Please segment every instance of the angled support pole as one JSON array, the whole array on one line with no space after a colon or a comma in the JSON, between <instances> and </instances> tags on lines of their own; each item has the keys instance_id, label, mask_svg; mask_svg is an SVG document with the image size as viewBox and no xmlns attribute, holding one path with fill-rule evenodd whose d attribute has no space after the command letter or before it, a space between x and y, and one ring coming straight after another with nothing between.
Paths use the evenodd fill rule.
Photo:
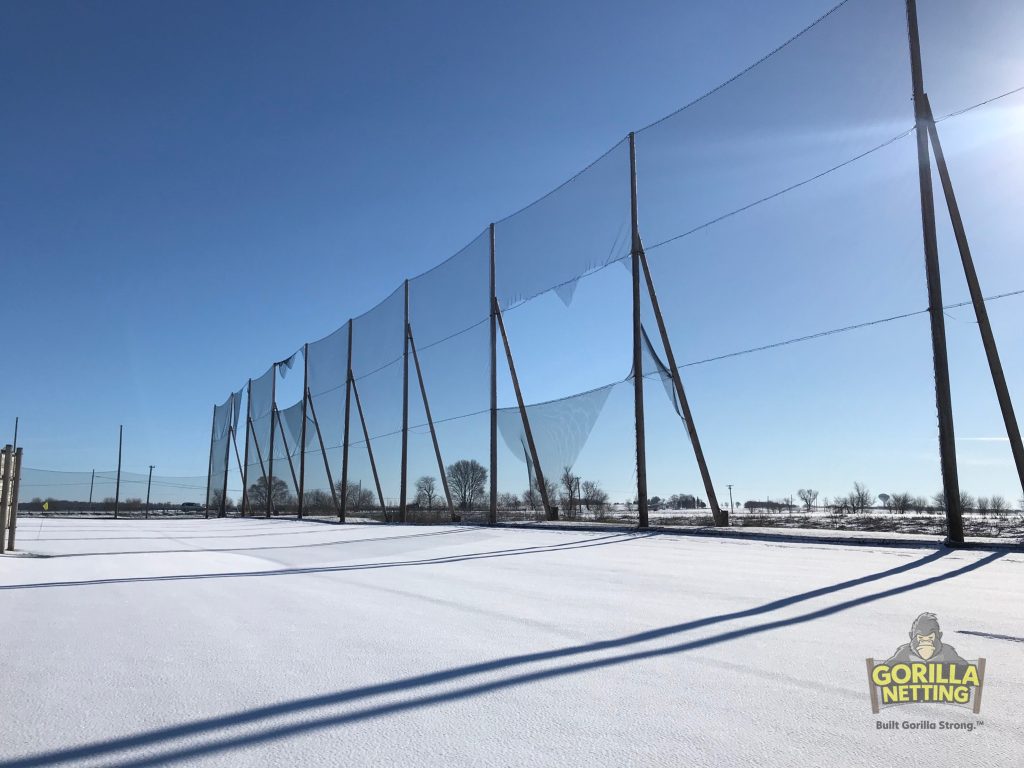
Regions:
<instances>
[{"instance_id":1,"label":"angled support pole","mask_svg":"<svg viewBox=\"0 0 1024 768\"><path fill-rule=\"evenodd\" d=\"M268 502L266 512L266 517L271 517L272 497L270 492L271 488L266 468L258 442L255 438L253 441L261 471L262 476L266 484L268 498ZM254 434L254 428L252 428L252 420L250 416L249 421L251 428Z\"/></svg>"},{"instance_id":2,"label":"angled support pole","mask_svg":"<svg viewBox=\"0 0 1024 768\"><path fill-rule=\"evenodd\" d=\"M222 491L218 516L222 518L226 517L227 491L230 457L231 443L233 439L233 428L232 423L234 411L234 402L235 394L233 391L228 401L229 405L228 420L227 424L228 432L226 436L224 452L224 469L222 479Z\"/></svg>"},{"instance_id":3,"label":"angled support pole","mask_svg":"<svg viewBox=\"0 0 1024 768\"><path fill-rule=\"evenodd\" d=\"M247 405L245 438L244 455L244 463L241 468L243 485L242 502L242 516L244 517L247 513L251 516L253 511L249 508L248 491L249 445L251 434L251 378L249 378L247 384ZM237 443L235 449L237 459Z\"/></svg>"},{"instance_id":4,"label":"angled support pole","mask_svg":"<svg viewBox=\"0 0 1024 768\"><path fill-rule=\"evenodd\" d=\"M638 519L640 528L647 528L649 523L646 463L646 449L643 380L640 275L640 254L642 249L638 224L637 183L635 149L635 135L631 131L628 138L629 148L632 245L631 251L632 295L632 324L633 358L632 365L634 389L634 408Z\"/></svg>"},{"instance_id":5,"label":"angled support pole","mask_svg":"<svg viewBox=\"0 0 1024 768\"><path fill-rule=\"evenodd\" d=\"M301 416L302 422L300 431L299 480L297 485L298 499L297 517L303 519L304 505L305 458L306 451L307 425L307 405L308 399L306 395L308 391L308 344L303 345L304 373L303 389L304 395L301 410Z\"/></svg>"},{"instance_id":6,"label":"angled support pole","mask_svg":"<svg viewBox=\"0 0 1024 768\"><path fill-rule=\"evenodd\" d=\"M400 485L399 516L399 522L407 523L407 480L408 456L409 377L409 337L407 332L409 325L409 280L404 280L404 315L403 338L403 398Z\"/></svg>"},{"instance_id":7,"label":"angled support pole","mask_svg":"<svg viewBox=\"0 0 1024 768\"><path fill-rule=\"evenodd\" d=\"M412 332L411 324L407 328L407 342L412 354L424 408L432 440L435 455L451 520L455 522L457 518L453 504L448 481L430 409L424 381Z\"/></svg>"},{"instance_id":8,"label":"angled support pole","mask_svg":"<svg viewBox=\"0 0 1024 768\"><path fill-rule=\"evenodd\" d=\"M344 413L342 470L341 485L341 504L339 516L341 522L345 522L348 494L350 426L351 383L353 379L352 372L352 359L353 325L351 318L348 322L348 334Z\"/></svg>"},{"instance_id":9,"label":"angled support pole","mask_svg":"<svg viewBox=\"0 0 1024 768\"><path fill-rule=\"evenodd\" d=\"M210 498L212 486L212 481L214 450L214 446L217 406L215 405L213 409L213 414L211 422L210 446L208 464L208 479L205 498L204 499L204 517L208 518L209 514Z\"/></svg>"},{"instance_id":10,"label":"angled support pole","mask_svg":"<svg viewBox=\"0 0 1024 768\"><path fill-rule=\"evenodd\" d=\"M497 525L498 470L498 455L497 396L497 364L496 323L495 306L497 305L496 292L495 231L495 224L491 223L489 227L490 254L489 265L490 309L489 330L490 352L490 499L488 515L488 525Z\"/></svg>"},{"instance_id":11,"label":"angled support pole","mask_svg":"<svg viewBox=\"0 0 1024 768\"><path fill-rule=\"evenodd\" d=\"M243 465L242 462L237 445L237 434L235 426L231 427L231 442L236 460L240 476L244 475ZM243 494L241 511L244 513L245 491L243 487Z\"/></svg>"},{"instance_id":12,"label":"angled support pole","mask_svg":"<svg viewBox=\"0 0 1024 768\"><path fill-rule=\"evenodd\" d=\"M335 509L341 523L345 523L345 516L343 507L339 507L338 499L324 443L316 414L315 407L311 394L307 388L305 396L308 401L309 409L314 425L324 463L326 475L328 480Z\"/></svg>"},{"instance_id":13,"label":"angled support pole","mask_svg":"<svg viewBox=\"0 0 1024 768\"><path fill-rule=\"evenodd\" d=\"M1018 422L1016 418L981 288L967 238L965 229L928 98L925 93L923 99L931 145L958 247L989 367L1022 490L1024 492L1024 447Z\"/></svg>"},{"instance_id":14,"label":"angled support pole","mask_svg":"<svg viewBox=\"0 0 1024 768\"><path fill-rule=\"evenodd\" d=\"M926 278L928 292L938 428L940 463L945 501L947 524L947 545L956 546L965 543L957 464L944 318L936 229L934 200L928 143L928 113L924 88L916 4L916 0L906 0L916 133Z\"/></svg>"},{"instance_id":15,"label":"angled support pole","mask_svg":"<svg viewBox=\"0 0 1024 768\"><path fill-rule=\"evenodd\" d=\"M546 482L543 474L527 412L521 390L500 308L495 299L493 308L502 339L522 421L529 451L532 461L536 484L541 497L546 519L551 520L557 520L557 513L552 507L548 498Z\"/></svg>"},{"instance_id":16,"label":"angled support pole","mask_svg":"<svg viewBox=\"0 0 1024 768\"><path fill-rule=\"evenodd\" d=\"M275 404L274 410L277 415L277 424L288 463L293 482L293 487L298 488L298 478L295 471L294 465L284 429L282 421L279 416L278 410Z\"/></svg>"},{"instance_id":17,"label":"angled support pole","mask_svg":"<svg viewBox=\"0 0 1024 768\"><path fill-rule=\"evenodd\" d=\"M355 380L350 373L350 383L354 396L367 450L369 460L382 513L386 515L386 509L385 505L378 473L372 449L372 445L368 431Z\"/></svg>"},{"instance_id":18,"label":"angled support pole","mask_svg":"<svg viewBox=\"0 0 1024 768\"><path fill-rule=\"evenodd\" d=\"M119 438L118 461L115 496L114 519L118 519L120 499L120 488L122 459L123 437L123 425L119 425Z\"/></svg>"},{"instance_id":19,"label":"angled support pole","mask_svg":"<svg viewBox=\"0 0 1024 768\"><path fill-rule=\"evenodd\" d=\"M716 526L729 526L728 513L720 508L688 402L681 379L658 300L646 255L641 245L639 255L649 295L657 322L662 342L666 355L675 390L698 465Z\"/></svg>"}]
</instances>

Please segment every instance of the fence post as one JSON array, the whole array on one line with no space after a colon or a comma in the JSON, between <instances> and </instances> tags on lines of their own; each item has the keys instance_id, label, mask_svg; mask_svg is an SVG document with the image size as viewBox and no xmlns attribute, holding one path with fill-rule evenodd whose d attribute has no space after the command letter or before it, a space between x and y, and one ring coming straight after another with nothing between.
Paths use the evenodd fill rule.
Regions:
<instances>
[{"instance_id":1,"label":"fence post","mask_svg":"<svg viewBox=\"0 0 1024 768\"><path fill-rule=\"evenodd\" d=\"M11 445L7 444L0 452L0 554L5 551L6 534L11 486L10 478L12 459Z\"/></svg>"},{"instance_id":2,"label":"fence post","mask_svg":"<svg viewBox=\"0 0 1024 768\"><path fill-rule=\"evenodd\" d=\"M7 549L12 552L15 548L15 537L19 500L20 478L22 459L22 448L18 448L14 450L13 480L12 484L13 488L11 494L11 502L8 526L9 528L9 536L7 545Z\"/></svg>"},{"instance_id":3,"label":"fence post","mask_svg":"<svg viewBox=\"0 0 1024 768\"><path fill-rule=\"evenodd\" d=\"M964 536L954 432L938 251L932 181L928 143L928 119L924 90L916 6L916 0L906 0L914 108L915 113L921 211L930 320L938 427L940 461L947 520L947 543L952 545L963 544Z\"/></svg>"}]
</instances>

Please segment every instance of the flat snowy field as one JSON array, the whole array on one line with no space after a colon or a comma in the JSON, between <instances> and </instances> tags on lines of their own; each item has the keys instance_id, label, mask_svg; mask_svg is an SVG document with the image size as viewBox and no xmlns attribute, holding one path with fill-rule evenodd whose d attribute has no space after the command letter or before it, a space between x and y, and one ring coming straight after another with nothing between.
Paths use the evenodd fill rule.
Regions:
<instances>
[{"instance_id":1,"label":"flat snowy field","mask_svg":"<svg viewBox=\"0 0 1024 768\"><path fill-rule=\"evenodd\" d=\"M1021 553L789 543L598 532L326 524L269 520L92 521L23 519L19 525L19 550L47 557L0 557L0 766L369 766L818 766L1020 766L1024 749L1024 557ZM865 657L886 658L905 642L912 620L924 610L937 613L947 641L964 657L988 659L981 715L947 705L910 705L871 714ZM974 730L879 730L876 722L970 722Z\"/></svg>"}]
</instances>

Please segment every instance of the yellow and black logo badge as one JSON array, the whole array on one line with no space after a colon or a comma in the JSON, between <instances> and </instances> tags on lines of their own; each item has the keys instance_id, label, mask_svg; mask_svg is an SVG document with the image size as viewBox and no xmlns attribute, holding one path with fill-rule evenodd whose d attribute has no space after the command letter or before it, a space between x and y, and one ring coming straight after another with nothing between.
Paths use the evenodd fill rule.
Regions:
<instances>
[{"instance_id":1,"label":"yellow and black logo badge","mask_svg":"<svg viewBox=\"0 0 1024 768\"><path fill-rule=\"evenodd\" d=\"M936 614L923 612L914 620L909 633L910 641L900 646L890 658L882 663L868 657L867 668L873 713L878 713L881 708L914 703L940 703L969 708L979 714L985 671L985 658L970 660L962 658L953 646L942 642L942 634Z\"/></svg>"}]
</instances>

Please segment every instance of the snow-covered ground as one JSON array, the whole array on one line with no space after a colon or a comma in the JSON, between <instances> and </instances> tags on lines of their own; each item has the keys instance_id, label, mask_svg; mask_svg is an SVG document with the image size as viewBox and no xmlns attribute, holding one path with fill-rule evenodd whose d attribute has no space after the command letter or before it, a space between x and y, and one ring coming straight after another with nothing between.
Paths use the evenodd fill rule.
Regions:
<instances>
[{"instance_id":1,"label":"snow-covered ground","mask_svg":"<svg viewBox=\"0 0 1024 768\"><path fill-rule=\"evenodd\" d=\"M279 520L24 520L19 521L19 549L24 555L0 557L0 766L86 765L347 766L744 766L1019 765L1024 749L1024 553L810 544L604 532L327 524ZM914 705L871 712L864 658L885 658L906 640L912 620L923 611L937 612L946 641L966 657L988 659L981 715L946 705ZM877 721L972 723L973 730L879 730Z\"/></svg>"}]
</instances>

